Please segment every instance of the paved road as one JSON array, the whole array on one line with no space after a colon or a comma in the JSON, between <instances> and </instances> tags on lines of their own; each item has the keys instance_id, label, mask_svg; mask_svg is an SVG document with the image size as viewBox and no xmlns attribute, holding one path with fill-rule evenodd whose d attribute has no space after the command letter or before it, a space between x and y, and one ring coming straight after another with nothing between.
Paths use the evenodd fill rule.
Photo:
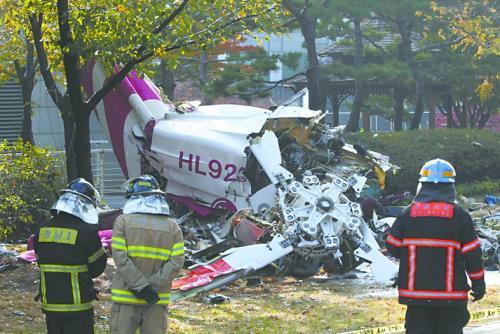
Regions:
<instances>
[{"instance_id":1,"label":"paved road","mask_svg":"<svg viewBox=\"0 0 500 334\"><path fill-rule=\"evenodd\" d=\"M496 334L500 333L500 321L496 321L494 322L487 323L483 324L480 324L474 323L467 326L464 330L464 334Z\"/></svg>"}]
</instances>

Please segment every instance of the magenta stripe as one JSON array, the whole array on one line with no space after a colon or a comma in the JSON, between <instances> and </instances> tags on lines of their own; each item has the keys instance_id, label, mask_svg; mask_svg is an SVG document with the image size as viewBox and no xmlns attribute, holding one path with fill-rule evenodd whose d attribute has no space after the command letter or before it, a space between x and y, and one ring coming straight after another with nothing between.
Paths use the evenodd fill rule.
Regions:
<instances>
[{"instance_id":1,"label":"magenta stripe","mask_svg":"<svg viewBox=\"0 0 500 334\"><path fill-rule=\"evenodd\" d=\"M131 71L128 77L129 82L133 87L136 93L140 96L143 101L154 99L155 100L162 100L159 94L154 88L150 86L146 80L138 77L136 71Z\"/></svg>"},{"instance_id":2,"label":"magenta stripe","mask_svg":"<svg viewBox=\"0 0 500 334\"><path fill-rule=\"evenodd\" d=\"M126 117L132 109L127 100L118 91L112 90L104 99L104 108L113 150L123 172L126 178L128 178L128 171L125 158L125 151L123 138L124 134L123 134Z\"/></svg>"}]
</instances>

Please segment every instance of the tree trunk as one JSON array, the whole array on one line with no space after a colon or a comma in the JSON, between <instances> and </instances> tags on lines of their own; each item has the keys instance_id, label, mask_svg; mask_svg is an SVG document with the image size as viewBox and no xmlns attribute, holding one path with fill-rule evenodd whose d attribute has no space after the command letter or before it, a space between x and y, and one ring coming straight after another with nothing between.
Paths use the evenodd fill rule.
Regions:
<instances>
[{"instance_id":1,"label":"tree trunk","mask_svg":"<svg viewBox=\"0 0 500 334\"><path fill-rule=\"evenodd\" d=\"M339 113L340 105L339 101L338 96L334 95L332 97L331 95L332 113L332 125L334 126L338 126L339 124Z\"/></svg>"},{"instance_id":2,"label":"tree trunk","mask_svg":"<svg viewBox=\"0 0 500 334\"><path fill-rule=\"evenodd\" d=\"M463 100L461 106L458 102L455 109L455 110L458 114L459 124L460 128L467 128L467 119L466 104L465 100Z\"/></svg>"},{"instance_id":3,"label":"tree trunk","mask_svg":"<svg viewBox=\"0 0 500 334\"><path fill-rule=\"evenodd\" d=\"M362 117L363 131L368 132L372 131L371 130L371 115L367 111L362 113Z\"/></svg>"},{"instance_id":4,"label":"tree trunk","mask_svg":"<svg viewBox=\"0 0 500 334\"><path fill-rule=\"evenodd\" d=\"M34 85L34 76L27 73L28 71L26 67L22 69L23 75L20 77L18 73L18 78L22 88L23 109L22 128L20 137L23 141L28 142L33 145L35 144L32 128L32 93Z\"/></svg>"},{"instance_id":5,"label":"tree trunk","mask_svg":"<svg viewBox=\"0 0 500 334\"><path fill-rule=\"evenodd\" d=\"M421 74L415 63L410 66L415 82L416 88L415 94L416 100L415 111L411 121L410 130L415 130L419 129L424 109L424 104L425 84Z\"/></svg>"},{"instance_id":6,"label":"tree trunk","mask_svg":"<svg viewBox=\"0 0 500 334\"><path fill-rule=\"evenodd\" d=\"M213 104L213 98L204 89L209 82L209 79L207 74L207 70L208 54L206 51L202 51L200 58L199 73L199 81L202 88L201 90L202 92L202 104L204 105L208 105Z\"/></svg>"},{"instance_id":7,"label":"tree trunk","mask_svg":"<svg viewBox=\"0 0 500 334\"><path fill-rule=\"evenodd\" d=\"M84 102L81 87L81 81L79 75L79 54L73 43L71 28L69 24L69 11L68 0L58 0L57 5L57 9L60 37L60 44L63 57L64 68L66 76L67 86L67 92L71 105L75 122L75 133L73 143L73 147L76 160L77 177L81 177L92 183L93 181L91 166L90 137L89 122L90 111Z\"/></svg>"},{"instance_id":8,"label":"tree trunk","mask_svg":"<svg viewBox=\"0 0 500 334\"><path fill-rule=\"evenodd\" d=\"M453 118L453 103L452 96L451 94L447 94L443 96L443 100L444 108L446 111L447 124L447 128L452 128L456 127L456 125Z\"/></svg>"},{"instance_id":9,"label":"tree trunk","mask_svg":"<svg viewBox=\"0 0 500 334\"><path fill-rule=\"evenodd\" d=\"M487 107L483 107L483 109L485 108L489 109L485 112L484 110L482 111L481 112L481 116L478 122L478 128L482 130L487 123L491 116L491 109Z\"/></svg>"},{"instance_id":10,"label":"tree trunk","mask_svg":"<svg viewBox=\"0 0 500 334\"><path fill-rule=\"evenodd\" d=\"M23 110L23 114L21 135L21 139L26 142L28 142L33 145L35 144L32 128L32 94L35 82L34 46L29 41L25 40L27 50L26 55L26 61L25 66L21 66L18 60L14 61L17 76L22 88Z\"/></svg>"},{"instance_id":11,"label":"tree trunk","mask_svg":"<svg viewBox=\"0 0 500 334\"><path fill-rule=\"evenodd\" d=\"M77 177L76 160L73 146L74 136L74 120L70 101L68 95L63 96L56 84L48 64L47 55L42 41L43 39L41 27L43 15L41 14L36 15L34 14L29 17L33 36L33 41L37 52L37 56L40 67L40 72L42 76L48 93L54 103L60 111L64 129L65 163L67 180L71 180Z\"/></svg>"},{"instance_id":12,"label":"tree trunk","mask_svg":"<svg viewBox=\"0 0 500 334\"><path fill-rule=\"evenodd\" d=\"M90 113L85 110L80 110L75 113L75 138L74 145L76 156L77 177L82 177L92 183L93 183L93 179L91 165L90 129L89 122Z\"/></svg>"},{"instance_id":13,"label":"tree trunk","mask_svg":"<svg viewBox=\"0 0 500 334\"><path fill-rule=\"evenodd\" d=\"M170 100L174 100L174 93L176 85L175 82L175 77L174 72L169 69L167 65L165 60L162 59L160 65L160 81L159 85Z\"/></svg>"},{"instance_id":14,"label":"tree trunk","mask_svg":"<svg viewBox=\"0 0 500 334\"><path fill-rule=\"evenodd\" d=\"M63 122L64 130L65 159L67 179L69 181L75 179L77 176L76 157L73 143L75 135L75 123L72 110L71 109L71 104L69 100L69 96L65 95L61 104L59 108L61 112L61 117Z\"/></svg>"},{"instance_id":15,"label":"tree trunk","mask_svg":"<svg viewBox=\"0 0 500 334\"><path fill-rule=\"evenodd\" d=\"M431 129L435 129L436 127L436 114L435 107L436 106L432 105L430 106L429 107L429 128Z\"/></svg>"},{"instance_id":16,"label":"tree trunk","mask_svg":"<svg viewBox=\"0 0 500 334\"><path fill-rule=\"evenodd\" d=\"M404 102L405 96L404 91L403 89L399 87L394 87L393 97L395 101L394 108L394 115L395 113L394 122L394 131L402 131L403 129L404 107Z\"/></svg>"},{"instance_id":17,"label":"tree trunk","mask_svg":"<svg viewBox=\"0 0 500 334\"><path fill-rule=\"evenodd\" d=\"M22 85L23 95L23 117L22 126L21 137L23 141L31 143L33 146L35 143L32 128L32 89L33 81L30 87L25 88L25 84Z\"/></svg>"},{"instance_id":18,"label":"tree trunk","mask_svg":"<svg viewBox=\"0 0 500 334\"><path fill-rule=\"evenodd\" d=\"M355 54L354 52L354 69L355 73L354 92L355 92L352 110L350 114L349 120L346 129L347 132L356 132L359 128L359 124L361 109L364 97L364 82L362 78L356 73L359 68L363 62L363 43L362 38L363 38L360 24L360 20L353 20L354 26ZM363 127L366 127L365 121L367 120L363 119Z\"/></svg>"},{"instance_id":19,"label":"tree trunk","mask_svg":"<svg viewBox=\"0 0 500 334\"><path fill-rule=\"evenodd\" d=\"M421 122L421 118L424 110L425 86L425 83L423 75L419 68L414 56L412 49L411 50L412 42L410 36L411 25L410 21L402 17L396 22L401 38L401 42L398 46L399 58L405 61L410 69L413 78L415 82L415 91L416 103L414 115L411 121L410 130L414 130L419 128Z\"/></svg>"},{"instance_id":20,"label":"tree trunk","mask_svg":"<svg viewBox=\"0 0 500 334\"><path fill-rule=\"evenodd\" d=\"M315 17L311 18L304 15L299 18L300 28L304 38L307 51L308 67L306 75L308 81L309 97L309 108L312 110L325 110L326 102L326 93L328 82L323 76L321 71L316 48L316 36L317 18Z\"/></svg>"}]
</instances>

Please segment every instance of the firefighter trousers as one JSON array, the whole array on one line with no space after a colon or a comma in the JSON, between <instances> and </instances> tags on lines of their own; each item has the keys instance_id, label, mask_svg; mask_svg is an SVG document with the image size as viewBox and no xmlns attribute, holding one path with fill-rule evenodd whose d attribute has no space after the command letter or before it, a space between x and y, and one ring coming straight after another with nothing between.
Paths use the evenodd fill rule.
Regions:
<instances>
[{"instance_id":1,"label":"firefighter trousers","mask_svg":"<svg viewBox=\"0 0 500 334\"><path fill-rule=\"evenodd\" d=\"M46 318L47 334L73 334L77 333L82 334L94 334L94 323L93 312L86 312L73 316L62 316L50 314L46 314Z\"/></svg>"},{"instance_id":2,"label":"firefighter trousers","mask_svg":"<svg viewBox=\"0 0 500 334\"><path fill-rule=\"evenodd\" d=\"M463 328L468 322L470 318L470 314L465 306L459 307L441 307L419 306L408 306L406 313L405 326L407 334L463 334Z\"/></svg>"},{"instance_id":3,"label":"firefighter trousers","mask_svg":"<svg viewBox=\"0 0 500 334\"><path fill-rule=\"evenodd\" d=\"M119 303L113 303L112 308L110 322L110 332L113 334L135 334L137 329L140 328L140 334L165 334L167 329L167 315L168 307L164 305L156 305L148 306L123 304Z\"/></svg>"}]
</instances>

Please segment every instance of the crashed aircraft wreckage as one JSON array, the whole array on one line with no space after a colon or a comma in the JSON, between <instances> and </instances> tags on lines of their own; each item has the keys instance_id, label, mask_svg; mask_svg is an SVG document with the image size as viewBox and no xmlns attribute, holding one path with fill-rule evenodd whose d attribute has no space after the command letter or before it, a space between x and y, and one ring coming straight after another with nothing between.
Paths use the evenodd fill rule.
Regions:
<instances>
[{"instance_id":1,"label":"crashed aircraft wreckage","mask_svg":"<svg viewBox=\"0 0 500 334\"><path fill-rule=\"evenodd\" d=\"M369 178L377 181L383 187L385 172L394 168L383 155L344 143L339 137L339 129L322 125L323 113L303 107L308 91L302 91L284 105L272 110L240 105L176 106L163 100L160 92L151 81L139 77L133 72L120 83L117 89L108 94L96 109L97 116L109 139L124 175L129 179L148 172L161 178L173 208L172 213L185 233L186 245L193 245L189 258L193 265L187 275L174 282L172 299L177 300L221 286L269 267L282 272L303 277L315 274L326 258L340 264L367 261L376 280L389 281L396 275L397 266L383 255L372 231L363 218L361 206L356 202ZM85 73L85 89L88 96L100 88L106 79L101 65L95 62ZM208 247L199 247L205 235L209 237Z\"/></svg>"}]
</instances>

